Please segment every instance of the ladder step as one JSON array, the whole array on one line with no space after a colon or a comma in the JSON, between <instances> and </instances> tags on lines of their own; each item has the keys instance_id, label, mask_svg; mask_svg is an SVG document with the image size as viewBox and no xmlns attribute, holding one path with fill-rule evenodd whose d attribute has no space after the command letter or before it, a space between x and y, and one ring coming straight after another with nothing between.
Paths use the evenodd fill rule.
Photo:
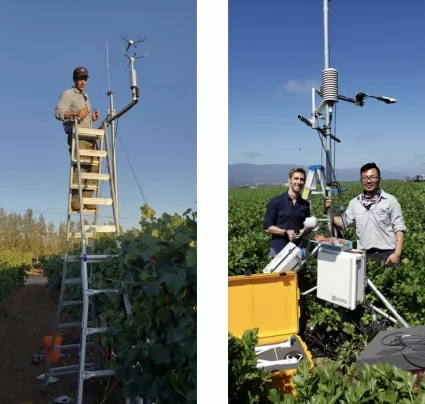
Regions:
<instances>
[{"instance_id":1,"label":"ladder step","mask_svg":"<svg viewBox=\"0 0 425 404\"><path fill-rule=\"evenodd\" d=\"M112 198L84 198L83 196L83 204L102 205L112 205L113 201Z\"/></svg>"},{"instance_id":2,"label":"ladder step","mask_svg":"<svg viewBox=\"0 0 425 404\"><path fill-rule=\"evenodd\" d=\"M96 232L85 232L85 238L94 238L96 236ZM70 233L70 236L74 238L82 238L82 236L81 232L76 232L74 233Z\"/></svg>"},{"instance_id":3,"label":"ladder step","mask_svg":"<svg viewBox=\"0 0 425 404\"><path fill-rule=\"evenodd\" d=\"M89 157L98 157L98 158L102 157L102 158L107 156L107 152L102 150L80 149L80 162L81 164L92 165L99 165L99 159L94 159ZM77 158L76 153L75 153L72 159L72 163L76 164L77 162Z\"/></svg>"},{"instance_id":4,"label":"ladder step","mask_svg":"<svg viewBox=\"0 0 425 404\"><path fill-rule=\"evenodd\" d=\"M113 369L107 369L103 370L83 371L83 379L85 380L96 377L101 377L112 376L116 374L116 371Z\"/></svg>"},{"instance_id":5,"label":"ladder step","mask_svg":"<svg viewBox=\"0 0 425 404\"><path fill-rule=\"evenodd\" d=\"M75 322L71 323L65 323L59 324L58 328L60 329L69 328L81 327L81 322Z\"/></svg>"},{"instance_id":6,"label":"ladder step","mask_svg":"<svg viewBox=\"0 0 425 404\"><path fill-rule=\"evenodd\" d=\"M69 279L66 279L62 282L66 285L73 285L82 284L82 278L68 278Z\"/></svg>"},{"instance_id":7,"label":"ladder step","mask_svg":"<svg viewBox=\"0 0 425 404\"><path fill-rule=\"evenodd\" d=\"M88 184L84 185L83 183L82 188L83 190L87 190L96 191L97 189L97 185L93 184ZM78 189L78 184L71 184L71 189Z\"/></svg>"},{"instance_id":8,"label":"ladder step","mask_svg":"<svg viewBox=\"0 0 425 404\"><path fill-rule=\"evenodd\" d=\"M62 306L66 307L67 306L74 306L83 304L83 300L79 300L77 301L64 301L62 304Z\"/></svg>"},{"instance_id":9,"label":"ladder step","mask_svg":"<svg viewBox=\"0 0 425 404\"><path fill-rule=\"evenodd\" d=\"M54 350L59 350L68 349L79 348L81 344L80 343L76 343L74 344L66 344L58 346L54 346L53 349ZM90 346L95 344L92 342L88 342L87 341L86 346Z\"/></svg>"},{"instance_id":10,"label":"ladder step","mask_svg":"<svg viewBox=\"0 0 425 404\"><path fill-rule=\"evenodd\" d=\"M80 157L80 164L84 165L88 165L97 166L99 165L99 161L97 160L92 160L88 158ZM77 163L77 159L76 158L71 161L76 164Z\"/></svg>"},{"instance_id":11,"label":"ladder step","mask_svg":"<svg viewBox=\"0 0 425 404\"><path fill-rule=\"evenodd\" d=\"M103 129L86 128L78 126L77 127L77 133L80 139L81 138L98 139L105 135L105 130Z\"/></svg>"},{"instance_id":12,"label":"ladder step","mask_svg":"<svg viewBox=\"0 0 425 404\"><path fill-rule=\"evenodd\" d=\"M79 368L79 365L70 365L68 366L64 366L60 367L50 368L49 373L51 373L53 375L58 375L67 374L71 373L78 372ZM86 365L85 363L85 368L87 368L94 365L94 363L87 363Z\"/></svg>"},{"instance_id":13,"label":"ladder step","mask_svg":"<svg viewBox=\"0 0 425 404\"><path fill-rule=\"evenodd\" d=\"M100 262L107 259L111 257L113 257L113 255L87 255L87 262L89 263L93 263ZM81 256L74 255L70 255L65 258L66 257L62 257L62 261L66 259L67 262L81 262Z\"/></svg>"},{"instance_id":14,"label":"ladder step","mask_svg":"<svg viewBox=\"0 0 425 404\"><path fill-rule=\"evenodd\" d=\"M91 180L89 179L98 180L109 180L110 176L109 174L103 173L88 173L82 172L81 174L81 178Z\"/></svg>"},{"instance_id":15,"label":"ladder step","mask_svg":"<svg viewBox=\"0 0 425 404\"><path fill-rule=\"evenodd\" d=\"M115 232L116 230L116 226L114 225L85 225L85 231L94 231L98 233L108 233Z\"/></svg>"},{"instance_id":16,"label":"ladder step","mask_svg":"<svg viewBox=\"0 0 425 404\"><path fill-rule=\"evenodd\" d=\"M98 157L105 157L107 156L107 152L103 150L82 149L79 149L80 154L80 158L81 156ZM75 158L76 161L76 155L74 158Z\"/></svg>"},{"instance_id":17,"label":"ladder step","mask_svg":"<svg viewBox=\"0 0 425 404\"><path fill-rule=\"evenodd\" d=\"M68 328L72 328L81 327L82 324L81 321L80 322L62 323L58 325L58 328L61 329ZM91 321L89 321L88 324L91 324Z\"/></svg>"},{"instance_id":18,"label":"ladder step","mask_svg":"<svg viewBox=\"0 0 425 404\"><path fill-rule=\"evenodd\" d=\"M88 327L86 331L86 335L98 334L103 333L111 329L108 327Z\"/></svg>"},{"instance_id":19,"label":"ladder step","mask_svg":"<svg viewBox=\"0 0 425 404\"><path fill-rule=\"evenodd\" d=\"M87 209L83 209L83 213L86 215L94 215L97 211L96 209L90 210ZM80 211L73 210L69 210L68 213L70 215L80 215Z\"/></svg>"},{"instance_id":20,"label":"ladder step","mask_svg":"<svg viewBox=\"0 0 425 404\"><path fill-rule=\"evenodd\" d=\"M88 289L88 295L91 296L101 294L117 293L121 293L123 291L119 289Z\"/></svg>"}]
</instances>

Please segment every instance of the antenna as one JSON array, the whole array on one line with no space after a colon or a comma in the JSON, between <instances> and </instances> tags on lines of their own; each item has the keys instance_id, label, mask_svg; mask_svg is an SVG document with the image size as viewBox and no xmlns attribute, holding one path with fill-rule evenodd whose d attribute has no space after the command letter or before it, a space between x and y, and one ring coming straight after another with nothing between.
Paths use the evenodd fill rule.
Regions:
<instances>
[{"instance_id":1,"label":"antenna","mask_svg":"<svg viewBox=\"0 0 425 404\"><path fill-rule=\"evenodd\" d=\"M108 92L112 91L111 90L110 73L109 56L108 46L108 42L106 42L106 53L107 65L107 69L108 87Z\"/></svg>"},{"instance_id":2,"label":"antenna","mask_svg":"<svg viewBox=\"0 0 425 404\"><path fill-rule=\"evenodd\" d=\"M333 110L338 100L349 102L357 106L363 107L365 98L373 98L388 104L392 104L397 101L393 98L382 96L372 95L365 93L358 93L352 98L342 96L338 94L338 71L330 66L329 26L329 10L328 5L331 0L323 0L323 15L324 37L324 69L322 72L322 84L319 90L312 88L312 110L311 119L306 118L300 114L296 115L298 119L313 129L317 130L321 137L325 137L326 145L322 144L326 157L326 161L325 180L328 187L332 186L335 180L334 168L332 166L332 141L339 143L341 140L332 135L332 130L331 126L333 114ZM327 218L330 233L334 235L333 228L333 224L329 209L328 208ZM316 94L322 98L321 104L316 108ZM321 128L319 124L319 119L325 119L325 124ZM327 192L327 196L331 195L330 188ZM324 118L322 112L326 107Z\"/></svg>"}]
</instances>

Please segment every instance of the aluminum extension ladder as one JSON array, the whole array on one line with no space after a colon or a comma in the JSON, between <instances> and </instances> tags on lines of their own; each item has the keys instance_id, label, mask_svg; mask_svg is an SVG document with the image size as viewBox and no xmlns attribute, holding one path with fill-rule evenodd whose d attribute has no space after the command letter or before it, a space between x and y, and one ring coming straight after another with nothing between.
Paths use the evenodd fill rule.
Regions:
<instances>
[{"instance_id":1,"label":"aluminum extension ladder","mask_svg":"<svg viewBox=\"0 0 425 404\"><path fill-rule=\"evenodd\" d=\"M43 391L46 391L51 376L74 373L78 373L78 383L76 404L82 404L84 385L84 381L91 378L110 376L116 374L114 369L96 370L98 363L86 363L87 354L86 350L87 346L93 344L95 348L95 358L99 359L98 348L95 337L107 331L109 327L97 327L95 301L95 296L100 294L123 293L124 301L128 315L131 310L128 298L124 288L120 289L91 289L92 279L88 275L88 264L98 263L108 258L108 255L87 255L89 237L93 243L96 233L114 233L119 236L119 221L117 209L117 198L110 146L105 121L100 129L83 128L74 123L73 129L71 153L67 225L65 254L64 254L60 297L53 329L49 355L45 355L46 365ZM59 330L72 328L80 326L80 343L59 346L58 349L79 348L79 365L51 367L51 357L54 350L54 341ZM112 206L114 225L98 225L98 209L90 210L84 209L84 205L105 205ZM60 323L63 308L67 306L77 306L82 304L82 321L75 323ZM82 300L72 301L64 301L65 290L68 285L82 285ZM80 257L68 255L70 247L70 238L81 238L82 250ZM81 262L81 278L67 278L68 263ZM82 149L76 147L79 143L78 139L87 139L96 140L99 147L95 150ZM109 180L110 198L100 198L100 181ZM71 209L72 190L78 188L80 207L78 212ZM71 232L70 226L71 216L79 214L81 227L79 232ZM81 163L88 163L99 167L98 173L81 172ZM83 198L83 190L93 190L96 194L96 198ZM93 225L85 225L85 215L94 215ZM103 157L107 160L107 173L101 173ZM75 164L77 175L77 184L73 183L73 168ZM83 186L83 180L95 180L95 184ZM91 305L91 327L88 320L89 307ZM93 342L87 341L93 338Z\"/></svg>"}]
</instances>

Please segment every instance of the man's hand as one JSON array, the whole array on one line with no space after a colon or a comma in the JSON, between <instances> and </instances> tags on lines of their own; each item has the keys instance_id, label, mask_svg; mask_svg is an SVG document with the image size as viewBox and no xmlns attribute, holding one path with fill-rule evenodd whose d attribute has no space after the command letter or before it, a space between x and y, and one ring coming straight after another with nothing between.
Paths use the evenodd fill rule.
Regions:
<instances>
[{"instance_id":1,"label":"man's hand","mask_svg":"<svg viewBox=\"0 0 425 404\"><path fill-rule=\"evenodd\" d=\"M100 114L99 110L96 109L93 113L92 116L92 120L93 122L99 119L100 118Z\"/></svg>"},{"instance_id":2,"label":"man's hand","mask_svg":"<svg viewBox=\"0 0 425 404\"><path fill-rule=\"evenodd\" d=\"M295 234L294 230L287 230L286 233L288 235L289 241L292 241L294 239L295 235Z\"/></svg>"},{"instance_id":3,"label":"man's hand","mask_svg":"<svg viewBox=\"0 0 425 404\"><path fill-rule=\"evenodd\" d=\"M395 252L389 256L386 261L386 265L390 263L398 264L400 261L401 256Z\"/></svg>"},{"instance_id":4,"label":"man's hand","mask_svg":"<svg viewBox=\"0 0 425 404\"><path fill-rule=\"evenodd\" d=\"M76 112L76 117L82 120L86 118L88 115L89 114L86 108L85 108L81 110Z\"/></svg>"},{"instance_id":5,"label":"man's hand","mask_svg":"<svg viewBox=\"0 0 425 404\"><path fill-rule=\"evenodd\" d=\"M327 209L331 207L332 207L333 203L333 202L332 198L328 197L327 196L324 200L324 213L326 213Z\"/></svg>"}]
</instances>

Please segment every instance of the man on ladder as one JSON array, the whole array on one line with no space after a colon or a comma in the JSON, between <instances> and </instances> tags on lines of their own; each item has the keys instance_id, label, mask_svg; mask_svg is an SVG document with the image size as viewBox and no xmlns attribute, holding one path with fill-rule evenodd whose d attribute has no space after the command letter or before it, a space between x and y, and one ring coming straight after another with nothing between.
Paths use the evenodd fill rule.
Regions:
<instances>
[{"instance_id":1,"label":"man on ladder","mask_svg":"<svg viewBox=\"0 0 425 404\"><path fill-rule=\"evenodd\" d=\"M93 122L97 121L100 117L100 113L97 109L90 115L91 106L88 96L84 91L89 77L88 70L84 67L76 67L73 72L73 76L74 86L65 90L61 95L59 100L55 108L55 118L62 121L64 130L67 135L67 140L69 147L69 151L71 154L73 122L77 120L79 126L86 128L91 128ZM73 183L71 207L72 210L78 211L80 207L78 194L77 177L76 169L74 164L73 173ZM80 139L78 147L81 149L87 149L96 150L98 147L96 140ZM98 173L99 169L99 165L93 165L91 160L86 165L82 161L81 171L84 172ZM94 191L87 189L83 191L83 197L88 198L92 197ZM85 187L96 184L96 180L84 180L83 187ZM84 208L90 210L95 210L97 205L85 205Z\"/></svg>"}]
</instances>

